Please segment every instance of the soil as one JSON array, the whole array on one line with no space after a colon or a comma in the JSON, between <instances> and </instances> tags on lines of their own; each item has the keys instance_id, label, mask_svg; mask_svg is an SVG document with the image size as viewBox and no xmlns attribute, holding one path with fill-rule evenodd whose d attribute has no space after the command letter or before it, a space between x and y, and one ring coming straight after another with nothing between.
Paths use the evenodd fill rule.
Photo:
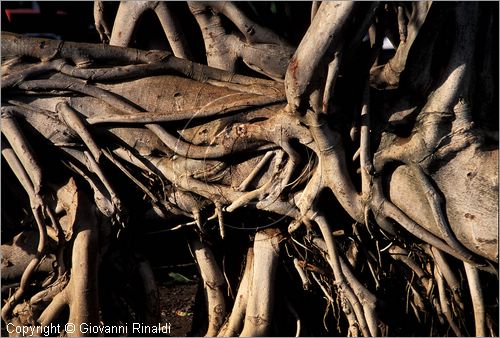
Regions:
<instances>
[{"instance_id":1,"label":"soil","mask_svg":"<svg viewBox=\"0 0 500 338\"><path fill-rule=\"evenodd\" d=\"M183 283L181 284L165 284L159 285L161 313L161 323L170 323L171 325L170 336L184 337L189 335L192 330L192 326L195 300L197 289L197 283Z\"/></svg>"}]
</instances>

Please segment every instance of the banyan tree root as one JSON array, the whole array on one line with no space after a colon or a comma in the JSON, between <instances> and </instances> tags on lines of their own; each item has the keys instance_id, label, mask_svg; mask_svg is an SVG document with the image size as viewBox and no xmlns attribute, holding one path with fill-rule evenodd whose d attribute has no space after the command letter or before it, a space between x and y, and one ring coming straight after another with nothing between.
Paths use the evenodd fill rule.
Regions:
<instances>
[{"instance_id":1,"label":"banyan tree root","mask_svg":"<svg viewBox=\"0 0 500 338\"><path fill-rule=\"evenodd\" d=\"M203 284L208 310L208 328L205 336L216 336L223 323L226 313L224 294L223 286L226 283L223 275L208 244L195 238L191 244Z\"/></svg>"},{"instance_id":2,"label":"banyan tree root","mask_svg":"<svg viewBox=\"0 0 500 338\"><path fill-rule=\"evenodd\" d=\"M258 231L255 236L254 243L253 271L245 314L243 329L239 336L263 336L269 334L269 330L271 325L275 293L275 278L279 255L279 246L281 239L280 230L270 228L265 230Z\"/></svg>"},{"instance_id":3,"label":"banyan tree root","mask_svg":"<svg viewBox=\"0 0 500 338\"><path fill-rule=\"evenodd\" d=\"M96 325L99 321L98 288L97 284L98 256L98 221L95 210L87 199L82 198L78 200L78 208L76 221L73 231L74 236L72 258L72 267L70 280L64 289L60 293L55 296L51 302L40 316L38 322L43 326L48 325L57 319L63 309L67 306L69 307L69 317L68 322L74 324L77 329L73 332L68 332L69 335L80 336L86 332L80 332L81 324Z\"/></svg>"},{"instance_id":4,"label":"banyan tree root","mask_svg":"<svg viewBox=\"0 0 500 338\"><path fill-rule=\"evenodd\" d=\"M242 276L231 312L226 322L219 332L217 336L226 336L230 337L237 336L241 331L243 327L247 306L250 295L251 288L252 290L254 261L254 251L253 247L250 247L247 252L244 271Z\"/></svg>"},{"instance_id":5,"label":"banyan tree root","mask_svg":"<svg viewBox=\"0 0 500 338\"><path fill-rule=\"evenodd\" d=\"M188 6L201 31L205 46L208 66L234 72L238 61L242 60L249 68L278 80L282 80L289 60L294 48L277 34L253 21L236 4L230 3L220 4L216 2L189 2ZM141 17L148 11L155 13L160 22L173 54L177 57L193 61L193 53L188 43L189 39L182 30L180 23L173 12L181 10L179 6L174 9L172 5L161 1L120 2L112 28L110 23L106 19L106 4L101 1L96 1L94 5L94 17L97 29L103 41L109 41L110 45L127 47L131 45L134 32L139 24ZM234 26L225 24L226 19L230 21ZM232 31L233 27L237 27L237 31Z\"/></svg>"},{"instance_id":6,"label":"banyan tree root","mask_svg":"<svg viewBox=\"0 0 500 338\"><path fill-rule=\"evenodd\" d=\"M126 223L118 176L125 176L146 199L144 203L157 217L186 217L191 219L178 228L195 232L201 239L192 243L206 294L209 314L207 335L256 335L270 332L280 241L288 241L291 256L305 262L300 285L312 275L330 303L343 310L350 334L376 335L386 332L378 317L379 306L372 289L383 290L382 271L391 257L402 262L397 269L407 269L418 277L407 285L413 291L411 304L420 323L426 319L418 314L429 305L440 323L457 323L454 332L462 332L461 321L447 305L450 300L460 304L456 269L449 258L465 262L472 298L477 332L485 334L485 301L476 267L487 270L485 259L496 262L499 254L494 248L498 195L493 189L499 178L480 165L493 163L498 149L484 150L471 116L471 104L464 98L471 83L471 55L460 53L471 40L469 29L452 29L454 45L449 54L435 60L438 79L421 86L435 90L418 93L423 102L409 102L411 114L399 114L399 102L385 101L386 92L370 90L375 84L368 78L373 61L358 67L361 74L353 77L364 86L351 86L350 49L358 55L367 29L379 13L376 4L331 3L315 6L313 23L290 63L285 81L288 106L284 107L284 88L275 82L236 75L177 58L165 52L148 52L124 48L57 42L44 39L30 39L8 34L2 37L2 54L8 61L3 64L2 93L6 106L2 108L5 145L1 153L28 193L40 233L39 251L21 277L20 292L5 305L6 319L22 299L30 274L45 252L44 236L63 242L60 233L83 247L96 244L85 230L59 231L57 216L44 201L44 174L29 148L33 129L59 151L53 162L62 163L92 188L95 205L104 216L121 219L122 227ZM245 269L231 314L226 307L224 276L206 240L218 229L216 236L228 241L228 215L253 208L284 217L265 230L256 229L252 252L247 254ZM414 35L426 30L424 21L440 7L426 4L397 8L400 46L392 64L398 67L387 81L381 74L375 78L389 83L395 96L405 96L404 76L415 62L408 51L420 42ZM43 312L44 322L54 320L60 308L69 304L78 320L80 312L73 301L77 288L94 286L79 284L76 273L92 275L93 268L74 270L75 263L59 270L58 279L47 291L48 306ZM366 263L343 252L353 238L344 220L326 209L337 202L357 224L352 231L369 258ZM226 16L241 30L247 19L232 5L213 5L213 13L195 12L207 27ZM455 19L463 27L475 28L476 6L471 16ZM348 104L337 92L344 85L355 94ZM386 120L386 111L390 112L389 120L404 115L398 122L406 126L403 131ZM279 228L286 222L294 236L282 239ZM72 258L91 265L93 260L73 251ZM256 27L255 44L270 37ZM449 11L458 17L467 8L461 3ZM357 279L368 271L376 286ZM379 19L375 39L389 24ZM94 305L83 303L94 321ZM376 44L370 44L370 58L377 54ZM482 203L468 200L468 194L476 194ZM361 131L345 138L350 127ZM319 229L323 240L312 245ZM312 270L309 260L323 266ZM352 164L347 160L358 147ZM360 239L366 229L370 239ZM448 297L446 285L452 290L453 297ZM349 117L348 111L362 112ZM54 230L45 232L46 223ZM399 136L410 130L410 137ZM215 216L204 219L208 211ZM388 107L376 105L383 100ZM382 240L386 249L377 247ZM222 325L228 313L227 326Z\"/></svg>"},{"instance_id":7,"label":"banyan tree root","mask_svg":"<svg viewBox=\"0 0 500 338\"><path fill-rule=\"evenodd\" d=\"M99 320L97 277L99 251L98 242L99 222L95 208L84 194L78 190L73 180L70 180L64 188L65 196L59 195L62 201L68 205L67 214L74 216L64 220L65 230L72 245L71 250L71 263L66 273L58 276L48 287L32 296L28 301L13 307L24 295L23 289L19 288L15 295L2 307L2 317L5 322L11 322L17 325L37 325L46 326L58 319L62 311L69 307L69 317L68 322L75 324L76 332L68 332L69 335L81 336L80 323L97 324ZM31 314L27 319L21 315L26 312ZM16 315L22 317L16 319Z\"/></svg>"}]
</instances>

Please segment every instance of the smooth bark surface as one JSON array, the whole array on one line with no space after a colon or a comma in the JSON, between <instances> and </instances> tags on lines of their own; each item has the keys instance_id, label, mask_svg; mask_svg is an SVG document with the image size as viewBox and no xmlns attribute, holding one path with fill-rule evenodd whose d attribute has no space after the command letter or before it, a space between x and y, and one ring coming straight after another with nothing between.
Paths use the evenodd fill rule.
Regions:
<instances>
[{"instance_id":1,"label":"smooth bark surface","mask_svg":"<svg viewBox=\"0 0 500 338\"><path fill-rule=\"evenodd\" d=\"M2 200L2 220L7 231L2 246L3 323L28 326L66 321L74 323L130 323L143 320L153 325L160 319L156 278L148 261L135 251L155 224L161 224L161 233L174 234L189 244L200 281L204 317L193 331L212 336L303 335L401 335L498 334L498 127L490 122L497 120L494 59L498 52L498 16L489 6L476 3L386 3L314 2L302 16L311 21L296 49L257 14L264 8L250 3L191 2L178 7L162 2L120 2L113 26L106 19L107 3L96 1L94 9L96 27L102 38L115 46L57 41L2 32L2 185L11 198ZM171 51L148 51L131 48L142 16L149 11L157 15ZM198 46L183 33L183 17L195 22L203 43ZM207 66L193 61L200 50L205 54ZM393 51L381 48L385 37L396 47ZM179 254L172 248L162 248L170 257ZM126 294L127 286L142 296Z\"/></svg>"}]
</instances>

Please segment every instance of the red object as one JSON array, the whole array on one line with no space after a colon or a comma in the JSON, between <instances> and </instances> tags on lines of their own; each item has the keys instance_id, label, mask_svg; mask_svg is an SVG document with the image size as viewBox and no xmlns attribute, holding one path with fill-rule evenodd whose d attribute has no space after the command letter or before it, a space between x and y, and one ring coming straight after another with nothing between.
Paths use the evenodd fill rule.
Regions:
<instances>
[{"instance_id":1,"label":"red object","mask_svg":"<svg viewBox=\"0 0 500 338\"><path fill-rule=\"evenodd\" d=\"M12 22L12 15L21 14L40 14L40 9L38 8L18 8L16 9L5 9L5 11L7 18L9 22Z\"/></svg>"}]
</instances>

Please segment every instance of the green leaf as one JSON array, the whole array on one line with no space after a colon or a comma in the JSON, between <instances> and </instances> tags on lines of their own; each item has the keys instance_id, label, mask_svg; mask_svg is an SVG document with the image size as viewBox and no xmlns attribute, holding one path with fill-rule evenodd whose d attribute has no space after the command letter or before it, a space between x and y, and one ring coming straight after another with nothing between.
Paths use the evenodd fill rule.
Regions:
<instances>
[{"instance_id":1,"label":"green leaf","mask_svg":"<svg viewBox=\"0 0 500 338\"><path fill-rule=\"evenodd\" d=\"M172 278L175 282L184 283L192 282L192 280L188 278L181 274L174 272L169 272L168 275L171 279Z\"/></svg>"}]
</instances>

